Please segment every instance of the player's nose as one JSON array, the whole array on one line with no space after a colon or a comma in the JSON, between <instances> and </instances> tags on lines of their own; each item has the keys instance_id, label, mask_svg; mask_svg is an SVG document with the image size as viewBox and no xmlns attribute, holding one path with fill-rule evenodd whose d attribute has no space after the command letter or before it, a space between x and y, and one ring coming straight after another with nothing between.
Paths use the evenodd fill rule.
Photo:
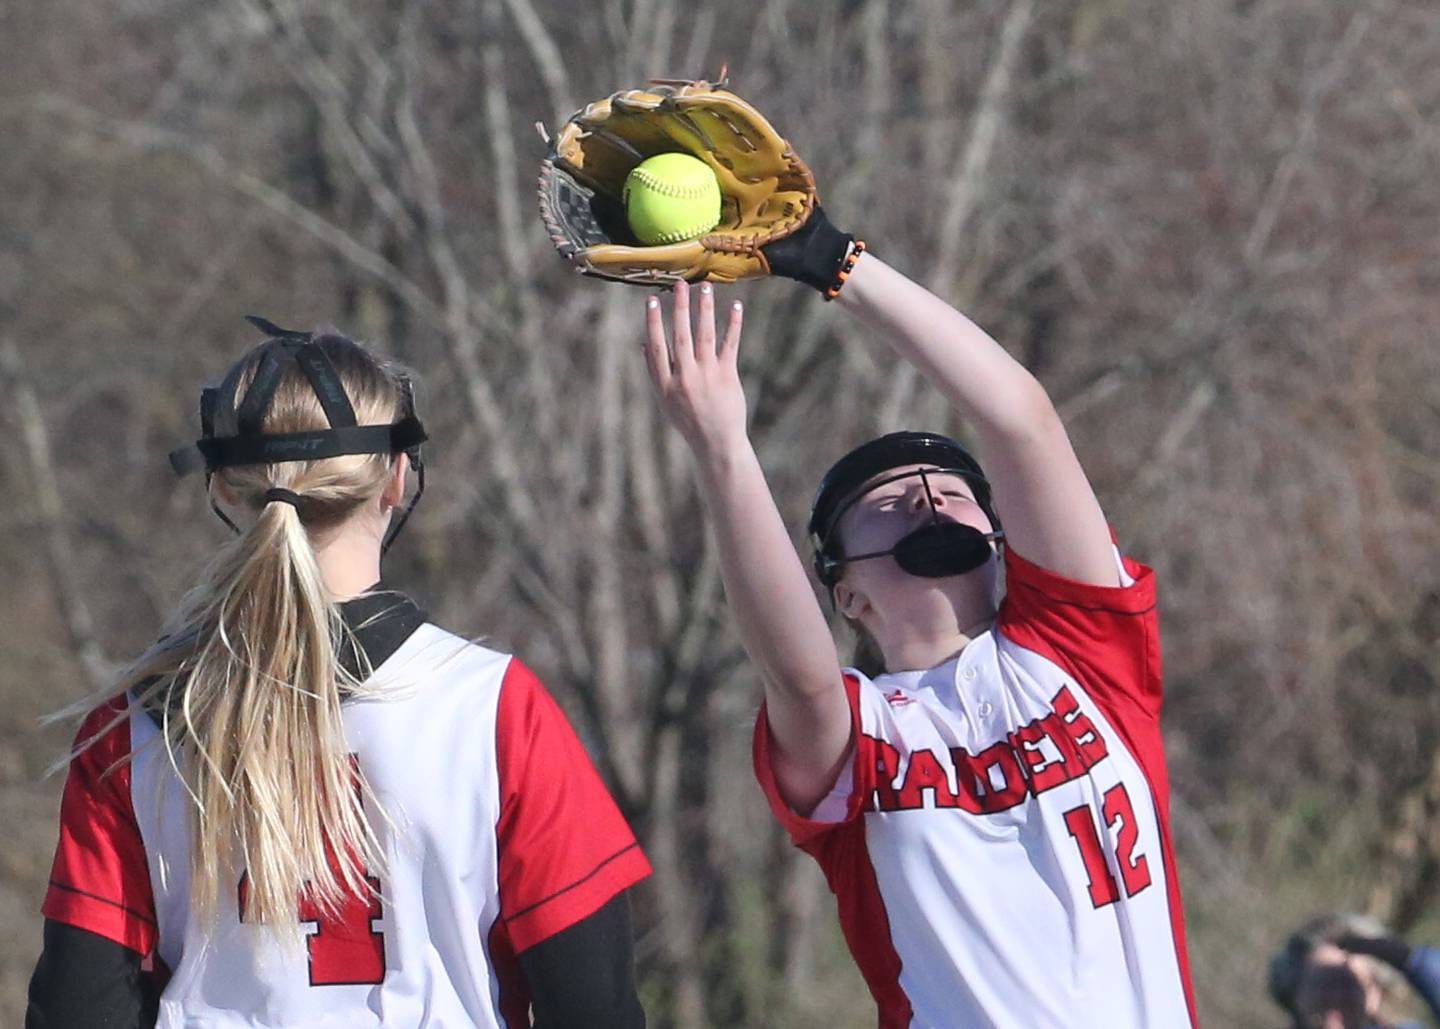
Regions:
<instances>
[{"instance_id":1,"label":"player's nose","mask_svg":"<svg viewBox=\"0 0 1440 1029\"><path fill-rule=\"evenodd\" d=\"M919 511L928 507L932 507L937 510L942 509L947 505L943 493L929 491L923 484L917 484L913 489L911 495L911 505L912 511Z\"/></svg>"}]
</instances>

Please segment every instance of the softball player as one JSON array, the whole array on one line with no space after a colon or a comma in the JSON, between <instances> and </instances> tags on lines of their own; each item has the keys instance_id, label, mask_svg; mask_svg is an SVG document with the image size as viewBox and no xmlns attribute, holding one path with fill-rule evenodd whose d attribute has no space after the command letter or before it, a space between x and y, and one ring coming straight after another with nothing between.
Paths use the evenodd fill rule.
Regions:
<instances>
[{"instance_id":1,"label":"softball player","mask_svg":"<svg viewBox=\"0 0 1440 1029\"><path fill-rule=\"evenodd\" d=\"M79 731L62 802L59 843L45 905L44 949L31 984L27 1029L108 1026L438 1027L531 1025L546 1026L644 1026L633 984L627 888L649 873L649 865L558 706L522 662L439 629L409 598L381 586L379 568L425 435L414 415L408 379L336 332L296 334L256 320L271 335L202 396L202 440L172 457L180 471L203 465L214 494L251 513L254 522L219 553L158 642L135 662Z\"/></svg>"},{"instance_id":2,"label":"softball player","mask_svg":"<svg viewBox=\"0 0 1440 1029\"><path fill-rule=\"evenodd\" d=\"M665 416L687 441L717 540L727 597L765 690L754 739L755 769L774 812L793 840L821 864L837 900L842 930L878 1005L880 1026L1128 1029L1193 1025L1179 889L1167 825L1167 781L1159 727L1162 688L1153 573L1120 553L1054 408L1040 384L975 324L832 227L818 209L800 233L763 249L772 273L807 282L874 327L897 357L916 366L973 426L991 474L951 439L917 431L883 436L844 456L823 479L809 524L816 566L836 608L876 648L880 670L842 669L827 623L769 492L749 439L737 361L742 315L737 301L718 340L711 287L702 284L692 328L693 288L676 285L668 333L658 297L647 299L647 364Z\"/></svg>"}]
</instances>

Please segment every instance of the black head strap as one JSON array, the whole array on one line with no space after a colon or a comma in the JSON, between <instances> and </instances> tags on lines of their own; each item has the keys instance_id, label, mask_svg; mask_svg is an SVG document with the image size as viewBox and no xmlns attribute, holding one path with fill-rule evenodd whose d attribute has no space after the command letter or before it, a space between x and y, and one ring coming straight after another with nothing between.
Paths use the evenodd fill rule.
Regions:
<instances>
[{"instance_id":1,"label":"black head strap","mask_svg":"<svg viewBox=\"0 0 1440 1029\"><path fill-rule=\"evenodd\" d=\"M236 418L237 434L244 436L259 436L263 431L263 420L282 377L293 356L290 346L283 342L269 343L248 390L236 407Z\"/></svg>"},{"instance_id":2,"label":"black head strap","mask_svg":"<svg viewBox=\"0 0 1440 1029\"><path fill-rule=\"evenodd\" d=\"M215 471L225 467L321 459L351 454L406 452L419 475L418 492L393 526L384 545L388 547L424 490L424 467L419 447L428 437L414 412L413 390L408 378L401 378L403 415L396 423L358 426L355 412L338 373L324 348L316 344L330 337L280 327L262 317L247 315L246 319L269 336L261 362L235 413L236 434L222 437L216 434L218 406L235 396L243 365L235 366L220 385L202 390L200 405L201 437L194 445L176 449L168 456L177 476L203 470L208 480ZM325 414L329 429L265 435L262 424L281 380L292 361L304 372ZM212 507L227 525L238 533L240 529L212 502Z\"/></svg>"},{"instance_id":3,"label":"black head strap","mask_svg":"<svg viewBox=\"0 0 1440 1029\"><path fill-rule=\"evenodd\" d=\"M224 467L321 459L352 454L375 453L395 453L412 449L429 438L413 414L396 423L278 434L213 437L198 440L194 445L203 459L203 465L209 473ZM180 474L193 470L188 459L184 459L187 466Z\"/></svg>"},{"instance_id":4,"label":"black head strap","mask_svg":"<svg viewBox=\"0 0 1440 1029\"><path fill-rule=\"evenodd\" d=\"M289 364L293 362L305 373L332 429L348 428L357 425L355 413L334 366L322 347L310 345L316 341L311 335L286 332L287 336L274 338L244 398L237 408L237 427L240 435L260 435L263 419L270 406L275 391Z\"/></svg>"},{"instance_id":5,"label":"black head strap","mask_svg":"<svg viewBox=\"0 0 1440 1029\"><path fill-rule=\"evenodd\" d=\"M355 426L357 422L353 407L343 387L337 371L323 348L319 346L304 345L294 348L292 352L296 362L307 376L332 428L337 430Z\"/></svg>"},{"instance_id":6,"label":"black head strap","mask_svg":"<svg viewBox=\"0 0 1440 1029\"><path fill-rule=\"evenodd\" d=\"M290 339L305 342L309 341L313 334L300 330L285 329L260 316L252 315L243 315L244 319L256 327L269 339Z\"/></svg>"}]
</instances>

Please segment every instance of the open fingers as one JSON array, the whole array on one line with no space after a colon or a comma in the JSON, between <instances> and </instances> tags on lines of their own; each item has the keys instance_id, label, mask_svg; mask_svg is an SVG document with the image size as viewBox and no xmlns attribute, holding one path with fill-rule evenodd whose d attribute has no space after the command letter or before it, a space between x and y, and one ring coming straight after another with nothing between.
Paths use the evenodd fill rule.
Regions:
<instances>
[{"instance_id":1,"label":"open fingers","mask_svg":"<svg viewBox=\"0 0 1440 1029\"><path fill-rule=\"evenodd\" d=\"M712 285L707 281L699 286L699 296L698 311L694 333L695 356L698 363L713 359L716 353L715 332L715 317L714 313L715 299Z\"/></svg>"},{"instance_id":2,"label":"open fingers","mask_svg":"<svg viewBox=\"0 0 1440 1029\"><path fill-rule=\"evenodd\" d=\"M675 371L681 374L695 364L695 353L690 320L690 288L686 282L680 281L673 286L672 303L672 353Z\"/></svg>"},{"instance_id":3,"label":"open fingers","mask_svg":"<svg viewBox=\"0 0 1440 1029\"><path fill-rule=\"evenodd\" d=\"M672 372L670 355L666 340L663 316L659 296L651 295L646 298L646 338L643 348L650 377L656 389L662 393L668 388Z\"/></svg>"},{"instance_id":4,"label":"open fingers","mask_svg":"<svg viewBox=\"0 0 1440 1029\"><path fill-rule=\"evenodd\" d=\"M734 368L738 360L738 352L743 320L743 303L737 299L730 306L729 317L724 335L721 340L718 351L718 356L721 361Z\"/></svg>"}]
</instances>

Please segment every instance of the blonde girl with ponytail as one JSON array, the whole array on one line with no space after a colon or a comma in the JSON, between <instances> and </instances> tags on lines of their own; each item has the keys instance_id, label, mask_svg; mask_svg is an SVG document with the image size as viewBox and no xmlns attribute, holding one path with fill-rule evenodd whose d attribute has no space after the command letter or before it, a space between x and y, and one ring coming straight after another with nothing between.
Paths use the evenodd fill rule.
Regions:
<instances>
[{"instance_id":1,"label":"blonde girl with ponytail","mask_svg":"<svg viewBox=\"0 0 1440 1029\"><path fill-rule=\"evenodd\" d=\"M644 1025L633 984L626 889L649 873L647 862L559 708L524 664L434 627L409 597L381 587L380 557L406 514L406 480L424 438L405 373L336 331L295 332L252 318L269 335L202 396L202 439L171 457L179 472L204 468L215 510L238 534L218 551L154 643L102 696L85 701L62 804L60 838L47 898L44 949L31 984L27 1029L70 1026L527 1025Z\"/></svg>"}]
</instances>

